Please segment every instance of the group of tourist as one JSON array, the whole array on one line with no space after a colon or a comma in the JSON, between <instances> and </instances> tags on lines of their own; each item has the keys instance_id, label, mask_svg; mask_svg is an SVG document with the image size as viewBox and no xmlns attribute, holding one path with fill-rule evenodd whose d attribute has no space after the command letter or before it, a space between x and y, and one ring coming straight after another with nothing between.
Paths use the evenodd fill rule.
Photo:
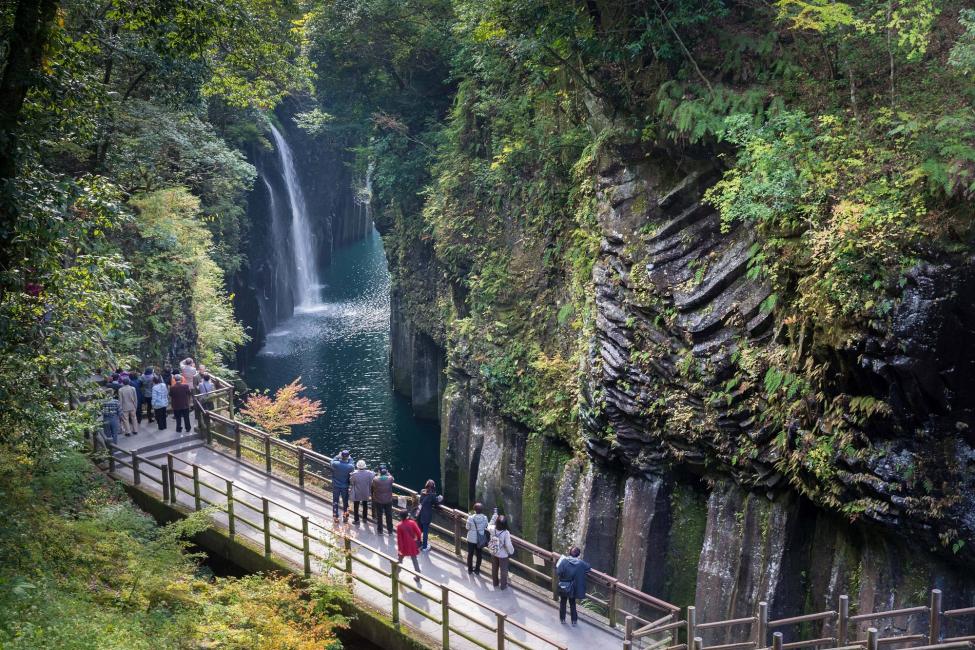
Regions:
<instances>
[{"instance_id":1,"label":"group of tourist","mask_svg":"<svg viewBox=\"0 0 975 650\"><path fill-rule=\"evenodd\" d=\"M386 524L385 531L392 535L393 492L394 480L386 464L380 464L377 473L369 469L366 460L353 461L349 450L343 450L331 461L333 518L336 523L349 521L349 503L351 499L353 525L368 524L370 502L379 535L384 535L383 518ZM468 574L479 576L485 547L491 555L493 585L501 590L508 588L510 558L516 553L509 527L509 519L495 507L490 520L484 513L483 503L477 502L466 520L467 566ZM435 482L430 478L419 493L415 506L405 508L395 529L398 561L410 558L415 572L414 579L419 586L421 571L417 556L422 552L430 552L429 533L436 507L443 501L443 496L438 494ZM592 567L581 558L581 550L575 546L558 559L556 567L560 604L560 621L565 624L567 603L573 627L578 623L577 600L585 598L587 573Z\"/></svg>"},{"instance_id":2,"label":"group of tourist","mask_svg":"<svg viewBox=\"0 0 975 650\"><path fill-rule=\"evenodd\" d=\"M189 416L193 395L199 395L202 402L207 406L206 396L215 390L214 382L203 364L198 366L191 357L181 363L176 373L168 363L160 370L149 366L142 371L118 369L107 378L99 369L91 379L107 393L101 403L101 411L104 436L117 445L119 435L130 436L138 435L139 426L144 418L157 424L159 430L167 430L167 413L171 409L176 423L176 433L192 431Z\"/></svg>"}]
</instances>

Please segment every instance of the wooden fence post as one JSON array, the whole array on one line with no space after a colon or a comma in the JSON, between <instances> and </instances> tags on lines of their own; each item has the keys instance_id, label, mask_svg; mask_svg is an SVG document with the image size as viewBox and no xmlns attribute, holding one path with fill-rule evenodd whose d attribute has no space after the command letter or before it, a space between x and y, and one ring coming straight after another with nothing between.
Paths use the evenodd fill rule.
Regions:
<instances>
[{"instance_id":1,"label":"wooden fence post","mask_svg":"<svg viewBox=\"0 0 975 650\"><path fill-rule=\"evenodd\" d=\"M178 498L175 477L174 458L171 453L167 453L167 465L169 477L170 492L171 502L175 504Z\"/></svg>"},{"instance_id":2,"label":"wooden fence post","mask_svg":"<svg viewBox=\"0 0 975 650\"><path fill-rule=\"evenodd\" d=\"M839 598L839 607L837 633L837 647L841 647L847 645L848 633L849 605L849 595L841 595Z\"/></svg>"},{"instance_id":3,"label":"wooden fence post","mask_svg":"<svg viewBox=\"0 0 975 650\"><path fill-rule=\"evenodd\" d=\"M867 629L867 650L878 650L878 630L873 627Z\"/></svg>"},{"instance_id":4,"label":"wooden fence post","mask_svg":"<svg viewBox=\"0 0 975 650\"><path fill-rule=\"evenodd\" d=\"M702 637L695 637L693 641L693 650L703 650L703 641ZM779 636L781 637L781 633ZM781 650L781 648L777 649Z\"/></svg>"},{"instance_id":5,"label":"wooden fence post","mask_svg":"<svg viewBox=\"0 0 975 650\"><path fill-rule=\"evenodd\" d=\"M772 646L773 650L782 650L783 640L783 632L774 632L772 636Z\"/></svg>"},{"instance_id":6,"label":"wooden fence post","mask_svg":"<svg viewBox=\"0 0 975 650\"><path fill-rule=\"evenodd\" d=\"M618 581L614 579L609 584L609 592L607 600L608 606L608 621L610 628L615 629L617 625L617 599L618 595L617 586Z\"/></svg>"},{"instance_id":7,"label":"wooden fence post","mask_svg":"<svg viewBox=\"0 0 975 650\"><path fill-rule=\"evenodd\" d=\"M193 482L194 500L195 508L198 512L201 508L201 496L199 478L199 468L195 463L192 467L193 471Z\"/></svg>"},{"instance_id":8,"label":"wooden fence post","mask_svg":"<svg viewBox=\"0 0 975 650\"><path fill-rule=\"evenodd\" d=\"M929 645L939 644L941 633L942 593L940 589L932 589L930 597L929 628Z\"/></svg>"},{"instance_id":9,"label":"wooden fence post","mask_svg":"<svg viewBox=\"0 0 975 650\"><path fill-rule=\"evenodd\" d=\"M271 554L271 538L270 521L269 502L266 497L262 497L262 503L263 525L265 558L270 560Z\"/></svg>"},{"instance_id":10,"label":"wooden fence post","mask_svg":"<svg viewBox=\"0 0 975 650\"><path fill-rule=\"evenodd\" d=\"M264 442L264 447L266 467L266 471L268 474L272 474L271 445L271 438L268 434L264 434L263 440Z\"/></svg>"},{"instance_id":11,"label":"wooden fence post","mask_svg":"<svg viewBox=\"0 0 975 650\"><path fill-rule=\"evenodd\" d=\"M497 612L496 616L497 618L497 650L503 650L505 647L505 624L507 615L501 612Z\"/></svg>"},{"instance_id":12,"label":"wooden fence post","mask_svg":"<svg viewBox=\"0 0 975 650\"><path fill-rule=\"evenodd\" d=\"M696 629L696 607L690 604L686 609L686 637L689 649L694 642Z\"/></svg>"},{"instance_id":13,"label":"wooden fence post","mask_svg":"<svg viewBox=\"0 0 975 650\"><path fill-rule=\"evenodd\" d=\"M442 610L441 614L442 620L442 646L445 650L449 650L449 588L445 585L441 585L441 600Z\"/></svg>"},{"instance_id":14,"label":"wooden fence post","mask_svg":"<svg viewBox=\"0 0 975 650\"><path fill-rule=\"evenodd\" d=\"M298 456L298 479L299 487L304 488L305 484L305 454L303 448L299 447L297 452Z\"/></svg>"},{"instance_id":15,"label":"wooden fence post","mask_svg":"<svg viewBox=\"0 0 975 650\"><path fill-rule=\"evenodd\" d=\"M170 502L170 497L169 476L167 468L164 464L160 469L161 473L161 482L163 495L163 499L164 503Z\"/></svg>"},{"instance_id":16,"label":"wooden fence post","mask_svg":"<svg viewBox=\"0 0 975 650\"><path fill-rule=\"evenodd\" d=\"M113 452L110 446L107 446L108 453L109 467L109 473L114 474L116 471L116 460Z\"/></svg>"},{"instance_id":17,"label":"wooden fence post","mask_svg":"<svg viewBox=\"0 0 975 650\"><path fill-rule=\"evenodd\" d=\"M239 423L235 422L233 426L234 436L234 442L235 452L236 458L240 459L242 454L241 440L240 427Z\"/></svg>"},{"instance_id":18,"label":"wooden fence post","mask_svg":"<svg viewBox=\"0 0 975 650\"><path fill-rule=\"evenodd\" d=\"M311 574L311 560L310 549L309 526L308 516L302 514L302 534L303 564L304 574L307 579Z\"/></svg>"},{"instance_id":19,"label":"wooden fence post","mask_svg":"<svg viewBox=\"0 0 975 650\"><path fill-rule=\"evenodd\" d=\"M550 556L551 568L551 589L553 600L559 600L559 595L557 565L559 555L553 552Z\"/></svg>"},{"instance_id":20,"label":"wooden fence post","mask_svg":"<svg viewBox=\"0 0 975 650\"><path fill-rule=\"evenodd\" d=\"M229 536L232 541L235 537L234 505L233 484L232 480L227 479L226 482L227 507Z\"/></svg>"},{"instance_id":21,"label":"wooden fence post","mask_svg":"<svg viewBox=\"0 0 975 650\"><path fill-rule=\"evenodd\" d=\"M139 459L138 455L136 451L131 451L131 462L132 466L133 478L134 485L140 485L141 481L140 471L139 466Z\"/></svg>"},{"instance_id":22,"label":"wooden fence post","mask_svg":"<svg viewBox=\"0 0 975 650\"><path fill-rule=\"evenodd\" d=\"M352 553L351 538L347 536L343 536L345 557L345 568L347 576L347 581L350 591L352 590L354 585L353 574L353 564Z\"/></svg>"},{"instance_id":23,"label":"wooden fence post","mask_svg":"<svg viewBox=\"0 0 975 650\"><path fill-rule=\"evenodd\" d=\"M453 520L453 527L455 547L455 553L457 556L461 556L461 537L462 537L460 521L455 512L451 511L451 516Z\"/></svg>"},{"instance_id":24,"label":"wooden fence post","mask_svg":"<svg viewBox=\"0 0 975 650\"><path fill-rule=\"evenodd\" d=\"M624 639L628 641L632 640L635 623L635 618L631 615L626 615L624 623Z\"/></svg>"},{"instance_id":25,"label":"wooden fence post","mask_svg":"<svg viewBox=\"0 0 975 650\"><path fill-rule=\"evenodd\" d=\"M400 565L392 561L391 566L391 590L392 612L392 621L393 625L398 627L399 623L399 577Z\"/></svg>"},{"instance_id":26,"label":"wooden fence post","mask_svg":"<svg viewBox=\"0 0 975 650\"><path fill-rule=\"evenodd\" d=\"M768 620L768 603L765 601L760 601L758 610L757 621L755 628L755 636L754 640L756 644L756 648L765 648L766 644Z\"/></svg>"}]
</instances>

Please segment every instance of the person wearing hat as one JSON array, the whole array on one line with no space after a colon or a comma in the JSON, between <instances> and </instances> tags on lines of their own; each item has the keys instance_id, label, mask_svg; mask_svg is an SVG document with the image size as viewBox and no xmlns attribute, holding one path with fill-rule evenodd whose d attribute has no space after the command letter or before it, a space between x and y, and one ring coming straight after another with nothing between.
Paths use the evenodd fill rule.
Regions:
<instances>
[{"instance_id":1,"label":"person wearing hat","mask_svg":"<svg viewBox=\"0 0 975 650\"><path fill-rule=\"evenodd\" d=\"M377 534L383 535L383 516L385 516L387 530L391 534L393 533L392 518L392 507L394 478L388 471L386 464L379 464L379 474L373 479L371 490L374 512L374 516L377 522Z\"/></svg>"},{"instance_id":2,"label":"person wearing hat","mask_svg":"<svg viewBox=\"0 0 975 650\"><path fill-rule=\"evenodd\" d=\"M353 461L348 450L342 450L339 457L332 460L331 464L332 480L332 487L333 517L337 522L339 518L339 501L342 500L343 521L348 521L349 490L350 486L350 477L355 468Z\"/></svg>"},{"instance_id":3,"label":"person wearing hat","mask_svg":"<svg viewBox=\"0 0 975 650\"><path fill-rule=\"evenodd\" d=\"M356 470L350 475L351 495L351 499L353 503L353 514L354 524L359 525L359 511L361 503L363 520L368 524L368 508L371 495L371 490L372 482L375 477L375 473L367 468L366 462L360 459L356 464Z\"/></svg>"}]
</instances>

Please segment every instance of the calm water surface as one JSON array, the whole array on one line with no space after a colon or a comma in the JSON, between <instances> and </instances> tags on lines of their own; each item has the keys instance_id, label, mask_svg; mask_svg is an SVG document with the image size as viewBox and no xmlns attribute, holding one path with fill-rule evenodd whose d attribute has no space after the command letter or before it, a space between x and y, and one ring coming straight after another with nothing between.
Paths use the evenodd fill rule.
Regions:
<instances>
[{"instance_id":1,"label":"calm water surface","mask_svg":"<svg viewBox=\"0 0 975 650\"><path fill-rule=\"evenodd\" d=\"M392 391L389 366L389 297L390 281L380 235L375 230L362 241L336 251L331 266L322 272L321 304L301 311L269 333L265 346L244 375L250 387L274 390L300 376L309 396L322 401L326 413L313 423L295 427L293 437L309 437L316 451L332 456L345 447L350 449L355 459L364 458L374 470L380 461L387 462L398 482L419 489L427 478L439 479L439 433L436 423L414 419L409 402Z\"/></svg>"}]
</instances>

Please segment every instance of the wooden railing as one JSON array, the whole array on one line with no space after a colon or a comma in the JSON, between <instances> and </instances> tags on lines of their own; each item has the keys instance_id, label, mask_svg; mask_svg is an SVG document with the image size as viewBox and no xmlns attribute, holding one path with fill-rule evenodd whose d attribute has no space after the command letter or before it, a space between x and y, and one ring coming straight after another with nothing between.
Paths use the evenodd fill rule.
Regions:
<instances>
[{"instance_id":1,"label":"wooden railing","mask_svg":"<svg viewBox=\"0 0 975 650\"><path fill-rule=\"evenodd\" d=\"M908 647L912 650L949 650L975 647L975 636L943 636L943 621L975 615L975 607L951 610L942 610L942 591L932 589L929 604L925 605L850 615L849 596L840 595L838 609L772 620L768 620L768 602L760 602L754 616L698 624L695 606L686 607L684 620L678 620L671 614L639 628L635 619L627 618L624 625L623 650L761 650L766 648L784 650L829 648L847 650L875 650L892 646ZM849 641L850 630L876 620L901 618L915 615L926 615L928 632L881 637L874 626L864 629L865 637ZM706 646L700 633L705 630L721 630L728 632L748 625L746 634L730 635L749 640ZM785 642L783 631L771 631L805 626L810 627L819 624L819 636ZM679 643L681 633L684 641Z\"/></svg>"},{"instance_id":2,"label":"wooden railing","mask_svg":"<svg viewBox=\"0 0 975 650\"><path fill-rule=\"evenodd\" d=\"M246 424L206 410L203 414L203 428L207 444L217 449L222 447L235 458L252 464L267 474L295 483L298 487L314 493L326 500L331 499L331 457L281 440ZM608 626L616 628L627 616L645 624L665 613L680 612L678 607L626 585L609 575L593 570L589 572L588 611ZM560 555L512 535L516 551L509 564L511 573L523 579L524 583L557 599L557 582L556 564ZM431 528L431 538L439 541L459 557L466 549L466 521L469 513L438 505ZM399 484L394 484L394 511L415 507L419 497L418 492Z\"/></svg>"},{"instance_id":3,"label":"wooden railing","mask_svg":"<svg viewBox=\"0 0 975 650\"><path fill-rule=\"evenodd\" d=\"M402 608L406 608L439 626L442 646L449 649L452 634L487 650L517 647L527 650L550 648L566 650L564 646L516 621L508 619L505 613L475 600L443 584L434 582L399 563L396 559L349 536L318 524L312 516L236 485L232 480L197 464L185 461L168 453L166 466L153 464L153 468L163 470L163 484L170 487L165 493L171 503L177 503L181 494L191 499L195 510L211 507L225 513L228 536L233 540L239 537L240 526L247 526L260 534L265 558L275 557L300 567L306 577L311 576L315 565L325 571L344 577L350 587L356 582L388 599L392 624L400 625ZM426 608L400 598L400 590L409 590L423 597ZM462 620L482 631L478 638L459 626ZM432 585L432 592L405 579L403 574ZM145 464L126 464L136 476ZM378 561L371 561L363 556L373 554ZM514 630L520 631L524 639L513 636Z\"/></svg>"}]
</instances>

